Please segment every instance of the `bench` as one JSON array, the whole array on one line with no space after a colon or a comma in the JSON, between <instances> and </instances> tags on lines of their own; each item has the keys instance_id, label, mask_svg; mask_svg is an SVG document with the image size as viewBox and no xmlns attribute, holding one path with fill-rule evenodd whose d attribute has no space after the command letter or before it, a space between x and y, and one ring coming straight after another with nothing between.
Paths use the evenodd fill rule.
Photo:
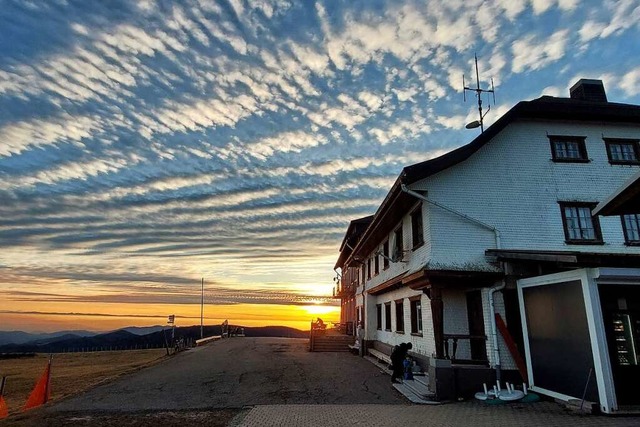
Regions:
<instances>
[{"instance_id":1,"label":"bench","mask_svg":"<svg viewBox=\"0 0 640 427\"><path fill-rule=\"evenodd\" d=\"M382 362L386 363L388 365L392 363L391 360L390 356L378 350L370 348L368 351L369 355L370 355Z\"/></svg>"}]
</instances>

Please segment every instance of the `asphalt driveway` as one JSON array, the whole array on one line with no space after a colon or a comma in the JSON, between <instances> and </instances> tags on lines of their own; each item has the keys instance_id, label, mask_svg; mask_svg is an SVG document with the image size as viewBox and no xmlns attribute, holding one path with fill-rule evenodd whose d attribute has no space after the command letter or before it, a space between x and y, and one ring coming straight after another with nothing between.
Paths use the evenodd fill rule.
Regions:
<instances>
[{"instance_id":1,"label":"asphalt driveway","mask_svg":"<svg viewBox=\"0 0 640 427\"><path fill-rule=\"evenodd\" d=\"M308 340L280 338L233 338L215 342L177 355L171 359L54 405L49 409L53 411L130 411L208 409L215 408L241 408L247 406L277 404L406 404L405 399L390 386L388 377L370 363L348 353L312 353L307 350Z\"/></svg>"}]
</instances>

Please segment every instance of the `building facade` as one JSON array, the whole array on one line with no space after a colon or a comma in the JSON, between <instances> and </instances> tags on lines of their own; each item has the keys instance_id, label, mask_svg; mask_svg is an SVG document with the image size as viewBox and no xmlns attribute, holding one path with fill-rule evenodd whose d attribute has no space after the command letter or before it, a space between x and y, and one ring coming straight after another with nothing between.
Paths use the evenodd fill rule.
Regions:
<instances>
[{"instance_id":1,"label":"building facade","mask_svg":"<svg viewBox=\"0 0 640 427\"><path fill-rule=\"evenodd\" d=\"M413 354L429 373L432 389L441 399L453 398L481 390L482 383L498 379L532 382L545 376L531 367L531 339L541 339L528 331L527 313L542 313L522 304L524 296L517 283L521 280L583 269L606 268L613 269L640 266L640 218L634 215L605 217L592 215L590 211L639 170L640 160L640 107L608 102L601 81L582 80L571 88L571 98L542 97L536 100L520 102L472 142L438 158L405 167L359 239L337 267L359 269L358 282L351 295L358 317L364 320L365 338L369 346L384 351L401 342L413 342ZM592 401L604 401L603 412L618 411L617 403L601 393L608 386L593 376ZM590 372L582 370L569 380L584 385ZM570 393L550 392L562 397L576 397L573 388ZM610 357L615 357L615 350L606 350ZM557 343L568 345L560 336ZM633 292L624 298L635 298Z\"/></svg>"}]
</instances>

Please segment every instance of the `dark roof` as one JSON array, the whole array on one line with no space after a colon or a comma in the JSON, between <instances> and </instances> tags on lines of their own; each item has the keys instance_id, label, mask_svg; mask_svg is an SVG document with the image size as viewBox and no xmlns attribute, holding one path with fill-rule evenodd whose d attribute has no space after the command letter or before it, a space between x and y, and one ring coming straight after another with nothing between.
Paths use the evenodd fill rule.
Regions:
<instances>
[{"instance_id":1,"label":"dark roof","mask_svg":"<svg viewBox=\"0 0 640 427\"><path fill-rule=\"evenodd\" d=\"M595 122L600 123L640 123L640 106L620 103L586 101L577 99L544 96L531 101L522 101L517 104L471 142L439 157L405 167L376 212L373 220L354 249L353 255L369 253L380 241L400 220L418 200L403 192L401 188L402 183L408 185L433 175L466 160L497 135L508 125L518 120Z\"/></svg>"},{"instance_id":2,"label":"dark roof","mask_svg":"<svg viewBox=\"0 0 640 427\"><path fill-rule=\"evenodd\" d=\"M640 214L640 172L635 174L626 182L606 199L597 205L593 212L594 215L615 215L636 214Z\"/></svg>"},{"instance_id":3,"label":"dark roof","mask_svg":"<svg viewBox=\"0 0 640 427\"><path fill-rule=\"evenodd\" d=\"M334 268L341 268L346 260L347 259L358 242L361 236L373 220L374 216L370 214L369 216L353 220L350 222L340 247L340 255Z\"/></svg>"},{"instance_id":4,"label":"dark roof","mask_svg":"<svg viewBox=\"0 0 640 427\"><path fill-rule=\"evenodd\" d=\"M520 102L499 119L483 133L470 143L434 159L429 160L405 167L401 174L402 181L406 184L410 184L439 172L465 160L487 143L509 124L518 119L551 120L590 122L640 123L640 106L636 105L613 103L592 102L566 98L559 98L548 96L544 96L535 100Z\"/></svg>"}]
</instances>

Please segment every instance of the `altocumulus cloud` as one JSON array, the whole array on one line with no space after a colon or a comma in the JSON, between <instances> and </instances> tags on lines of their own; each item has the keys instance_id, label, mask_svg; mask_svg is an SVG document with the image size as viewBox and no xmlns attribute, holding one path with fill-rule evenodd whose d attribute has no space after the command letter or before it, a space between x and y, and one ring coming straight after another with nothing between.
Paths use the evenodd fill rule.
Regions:
<instances>
[{"instance_id":1,"label":"altocumulus cloud","mask_svg":"<svg viewBox=\"0 0 640 427\"><path fill-rule=\"evenodd\" d=\"M473 105L459 102L463 74L472 76L472 54L478 52L482 75L497 82L499 104L487 118L490 122L519 100L540 96L546 87L556 95L577 77L604 78L612 100L639 103L637 66L640 8L636 1L521 0L296 2L283 0L175 1L117 1L105 3L74 1L4 2L0 17L0 282L16 302L43 299L70 302L187 302L191 297L186 289L203 276L210 278L208 298L220 304L251 303L301 304L330 291L331 267L348 220L373 213L403 166L437 156L471 140L463 125L475 116ZM620 45L630 50L624 57L616 57Z\"/></svg>"}]
</instances>

